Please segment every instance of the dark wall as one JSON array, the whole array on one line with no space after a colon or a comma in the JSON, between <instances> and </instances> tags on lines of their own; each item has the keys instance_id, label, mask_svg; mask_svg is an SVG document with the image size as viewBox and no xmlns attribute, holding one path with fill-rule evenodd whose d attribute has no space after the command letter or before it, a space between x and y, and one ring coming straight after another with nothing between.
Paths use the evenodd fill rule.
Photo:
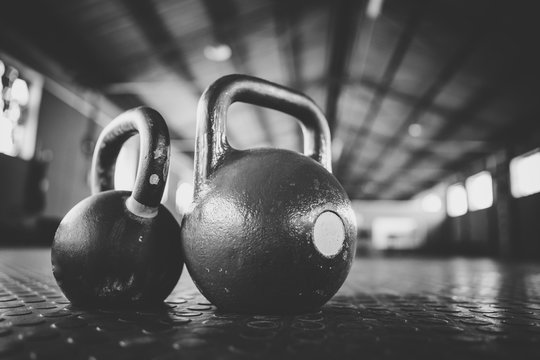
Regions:
<instances>
[{"instance_id":1,"label":"dark wall","mask_svg":"<svg viewBox=\"0 0 540 360\"><path fill-rule=\"evenodd\" d=\"M540 147L540 134L532 133L518 144L509 145L504 149L485 160L483 165L468 169L464 169L458 176L461 182L468 176L482 170L488 170L492 175L494 183L494 203L492 207L483 210L470 212L462 216L454 218L448 218L447 223L450 236L451 252L465 254L493 255L508 258L523 258L540 260L540 193L518 198L514 198L510 192L510 179L509 164L512 159Z\"/></svg>"},{"instance_id":2,"label":"dark wall","mask_svg":"<svg viewBox=\"0 0 540 360\"><path fill-rule=\"evenodd\" d=\"M0 219L9 220L19 218L25 215L25 199L26 183L30 170L30 162L17 158L5 155L0 152Z\"/></svg>"},{"instance_id":3,"label":"dark wall","mask_svg":"<svg viewBox=\"0 0 540 360\"><path fill-rule=\"evenodd\" d=\"M515 214L515 229L516 251L522 254L526 257L533 257L540 258L540 194L536 194L516 199L515 200L514 208Z\"/></svg>"},{"instance_id":4,"label":"dark wall","mask_svg":"<svg viewBox=\"0 0 540 360\"><path fill-rule=\"evenodd\" d=\"M522 258L540 259L540 194L538 193L516 199L512 197L508 205L509 219L511 223L511 228L510 226L512 253ZM514 157L530 152L540 147L540 131L529 133L529 136L513 146L509 148L509 161Z\"/></svg>"},{"instance_id":5,"label":"dark wall","mask_svg":"<svg viewBox=\"0 0 540 360\"><path fill-rule=\"evenodd\" d=\"M495 216L495 207L491 206L490 208L475 211L469 213L469 223L471 247L473 252L477 252L488 255L496 255L499 253L498 244L497 219Z\"/></svg>"},{"instance_id":6,"label":"dark wall","mask_svg":"<svg viewBox=\"0 0 540 360\"><path fill-rule=\"evenodd\" d=\"M37 135L37 151L46 154L51 154L52 158L50 162L47 176L49 185L46 195L46 204L44 212L44 216L63 217L70 208L79 201L91 193L87 181L87 176L90 165L90 156L83 154L83 143L88 134L90 120L74 109L53 95L45 89L43 93L39 116L39 123ZM101 129L95 129L96 133Z\"/></svg>"},{"instance_id":7,"label":"dark wall","mask_svg":"<svg viewBox=\"0 0 540 360\"><path fill-rule=\"evenodd\" d=\"M458 216L460 217L450 218L447 219L449 234L450 234L449 239L450 244L449 248L453 251L467 251L467 246L470 242L468 218L467 216Z\"/></svg>"}]
</instances>

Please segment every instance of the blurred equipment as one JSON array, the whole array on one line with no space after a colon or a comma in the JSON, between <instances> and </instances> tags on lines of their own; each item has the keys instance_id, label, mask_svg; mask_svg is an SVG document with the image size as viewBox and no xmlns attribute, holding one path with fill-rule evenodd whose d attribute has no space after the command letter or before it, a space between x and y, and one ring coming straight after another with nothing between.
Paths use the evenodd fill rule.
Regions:
<instances>
[{"instance_id":1,"label":"blurred equipment","mask_svg":"<svg viewBox=\"0 0 540 360\"><path fill-rule=\"evenodd\" d=\"M229 75L219 79L206 90L199 102L196 147L194 204L185 216L182 229L183 249L188 270L203 295L219 308L230 311L271 313L300 312L318 309L336 293L349 272L355 252L356 222L350 202L343 188L331 173L330 135L327 122L323 114L313 101L302 94L257 78L241 75ZM236 101L244 102L284 112L300 120L304 135L304 155L281 149L253 149L242 151L232 148L228 143L225 132L227 109Z\"/></svg>"},{"instance_id":2,"label":"blurred equipment","mask_svg":"<svg viewBox=\"0 0 540 360\"><path fill-rule=\"evenodd\" d=\"M159 304L169 295L179 279L183 266L179 242L180 228L173 216L160 202L165 186L169 165L169 135L166 123L159 113L149 108L138 108L122 114L104 129L97 142L92 165L92 196L77 204L63 219L57 231L52 249L52 260L54 276L65 294L74 304L89 306L115 306ZM118 154L124 142L136 133L140 133L141 147L139 169L133 192L114 190L114 168Z\"/></svg>"},{"instance_id":3,"label":"blurred equipment","mask_svg":"<svg viewBox=\"0 0 540 360\"><path fill-rule=\"evenodd\" d=\"M373 245L376 249L383 250L408 250L417 248L421 240L418 231L418 226L416 222L413 218L401 217L380 217L373 220Z\"/></svg>"},{"instance_id":4,"label":"blurred equipment","mask_svg":"<svg viewBox=\"0 0 540 360\"><path fill-rule=\"evenodd\" d=\"M56 219L42 217L42 213L45 206L45 195L48 184L46 178L49 162L44 159L37 158L30 160L25 160L17 157L13 157L0 153L0 168L1 172L0 181L0 244L7 245L50 244L57 225Z\"/></svg>"}]
</instances>

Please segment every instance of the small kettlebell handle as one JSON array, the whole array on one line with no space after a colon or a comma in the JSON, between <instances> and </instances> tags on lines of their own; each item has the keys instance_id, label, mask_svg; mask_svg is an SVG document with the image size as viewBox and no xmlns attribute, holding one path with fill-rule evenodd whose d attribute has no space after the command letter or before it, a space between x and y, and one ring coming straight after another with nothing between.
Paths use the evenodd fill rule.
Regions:
<instances>
[{"instance_id":1,"label":"small kettlebell handle","mask_svg":"<svg viewBox=\"0 0 540 360\"><path fill-rule=\"evenodd\" d=\"M222 77L209 86L202 95L198 105L195 162L195 194L197 195L201 188L203 182L215 171L228 151L232 149L227 140L226 133L226 121L228 108L235 102L243 102L277 110L295 117L300 121L304 139L304 155L313 158L324 166L331 173L331 138L327 121L322 111L310 98L301 93L274 83L251 76L234 74Z\"/></svg>"},{"instance_id":2,"label":"small kettlebell handle","mask_svg":"<svg viewBox=\"0 0 540 360\"><path fill-rule=\"evenodd\" d=\"M143 217L154 217L157 213L164 190L169 168L170 146L170 141L168 129L164 119L157 111L147 107L140 107L125 112L117 117L103 129L97 141L92 161L91 176L91 188L92 194L114 189L114 176L117 157L123 145L129 138L138 133L140 137L140 147L138 169L132 193L126 203L129 210L136 215Z\"/></svg>"}]
</instances>

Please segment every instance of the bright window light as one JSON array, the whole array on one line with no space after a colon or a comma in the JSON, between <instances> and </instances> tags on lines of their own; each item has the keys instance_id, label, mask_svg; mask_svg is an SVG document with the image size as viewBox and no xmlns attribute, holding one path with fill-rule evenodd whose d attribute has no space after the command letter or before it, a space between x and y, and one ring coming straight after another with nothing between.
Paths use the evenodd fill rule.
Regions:
<instances>
[{"instance_id":1,"label":"bright window light","mask_svg":"<svg viewBox=\"0 0 540 360\"><path fill-rule=\"evenodd\" d=\"M193 196L194 188L192 183L188 182L181 182L177 188L176 193L176 205L177 209L180 214L184 214L193 200Z\"/></svg>"},{"instance_id":2,"label":"bright window light","mask_svg":"<svg viewBox=\"0 0 540 360\"><path fill-rule=\"evenodd\" d=\"M442 207L442 202L440 198L440 197L435 194L431 193L423 197L421 204L423 210L427 212L434 213L436 213L440 211Z\"/></svg>"},{"instance_id":3,"label":"bright window light","mask_svg":"<svg viewBox=\"0 0 540 360\"><path fill-rule=\"evenodd\" d=\"M418 225L415 219L406 217L377 217L373 221L372 228L373 247L380 250L391 249L411 249L417 247L419 244L420 239L419 238Z\"/></svg>"},{"instance_id":4,"label":"bright window light","mask_svg":"<svg viewBox=\"0 0 540 360\"><path fill-rule=\"evenodd\" d=\"M9 109L7 109L5 113L6 117L10 119L14 124L18 122L21 116L21 110L20 106L17 103L13 102L10 105Z\"/></svg>"},{"instance_id":5,"label":"bright window light","mask_svg":"<svg viewBox=\"0 0 540 360\"><path fill-rule=\"evenodd\" d=\"M511 193L516 198L527 196L536 193L540 192L540 149L536 149L535 151L515 158L510 162L510 175Z\"/></svg>"},{"instance_id":6,"label":"bright window light","mask_svg":"<svg viewBox=\"0 0 540 360\"><path fill-rule=\"evenodd\" d=\"M23 80L21 79L17 79L13 82L12 89L12 100L16 101L18 104L24 106L28 104L29 98L29 91L27 83Z\"/></svg>"},{"instance_id":7,"label":"bright window light","mask_svg":"<svg viewBox=\"0 0 540 360\"><path fill-rule=\"evenodd\" d=\"M13 125L11 120L4 116L0 109L0 152L9 155L14 155L14 151L15 149L12 136L13 130Z\"/></svg>"},{"instance_id":8,"label":"bright window light","mask_svg":"<svg viewBox=\"0 0 540 360\"><path fill-rule=\"evenodd\" d=\"M493 191L492 178L490 173L486 171L483 171L479 173L469 177L466 181L466 186L469 202L469 207L471 211L480 210L488 208L493 205Z\"/></svg>"},{"instance_id":9,"label":"bright window light","mask_svg":"<svg viewBox=\"0 0 540 360\"><path fill-rule=\"evenodd\" d=\"M462 184L453 184L448 187L447 192L447 211L448 215L452 217L456 217L461 216L467 213L468 206L467 201L467 194L465 188Z\"/></svg>"},{"instance_id":10,"label":"bright window light","mask_svg":"<svg viewBox=\"0 0 540 360\"><path fill-rule=\"evenodd\" d=\"M169 172L166 180L164 190L161 201L161 204L165 204L168 200L169 195L170 183L169 178L170 180L170 172Z\"/></svg>"},{"instance_id":11,"label":"bright window light","mask_svg":"<svg viewBox=\"0 0 540 360\"><path fill-rule=\"evenodd\" d=\"M130 138L121 149L117 158L114 179L115 190L119 190L132 191L135 181L138 163L138 150L134 138Z\"/></svg>"}]
</instances>

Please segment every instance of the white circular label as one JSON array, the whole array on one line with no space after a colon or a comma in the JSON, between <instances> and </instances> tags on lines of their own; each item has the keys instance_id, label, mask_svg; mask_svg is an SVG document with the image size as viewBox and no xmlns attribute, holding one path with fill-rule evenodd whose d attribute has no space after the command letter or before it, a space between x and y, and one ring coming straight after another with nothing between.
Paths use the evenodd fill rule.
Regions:
<instances>
[{"instance_id":1,"label":"white circular label","mask_svg":"<svg viewBox=\"0 0 540 360\"><path fill-rule=\"evenodd\" d=\"M313 234L313 241L317 250L323 255L327 257L332 257L339 253L343 246L345 238L345 232L344 225L340 217L335 213L330 211L326 211L321 213L315 222Z\"/></svg>"}]
</instances>

